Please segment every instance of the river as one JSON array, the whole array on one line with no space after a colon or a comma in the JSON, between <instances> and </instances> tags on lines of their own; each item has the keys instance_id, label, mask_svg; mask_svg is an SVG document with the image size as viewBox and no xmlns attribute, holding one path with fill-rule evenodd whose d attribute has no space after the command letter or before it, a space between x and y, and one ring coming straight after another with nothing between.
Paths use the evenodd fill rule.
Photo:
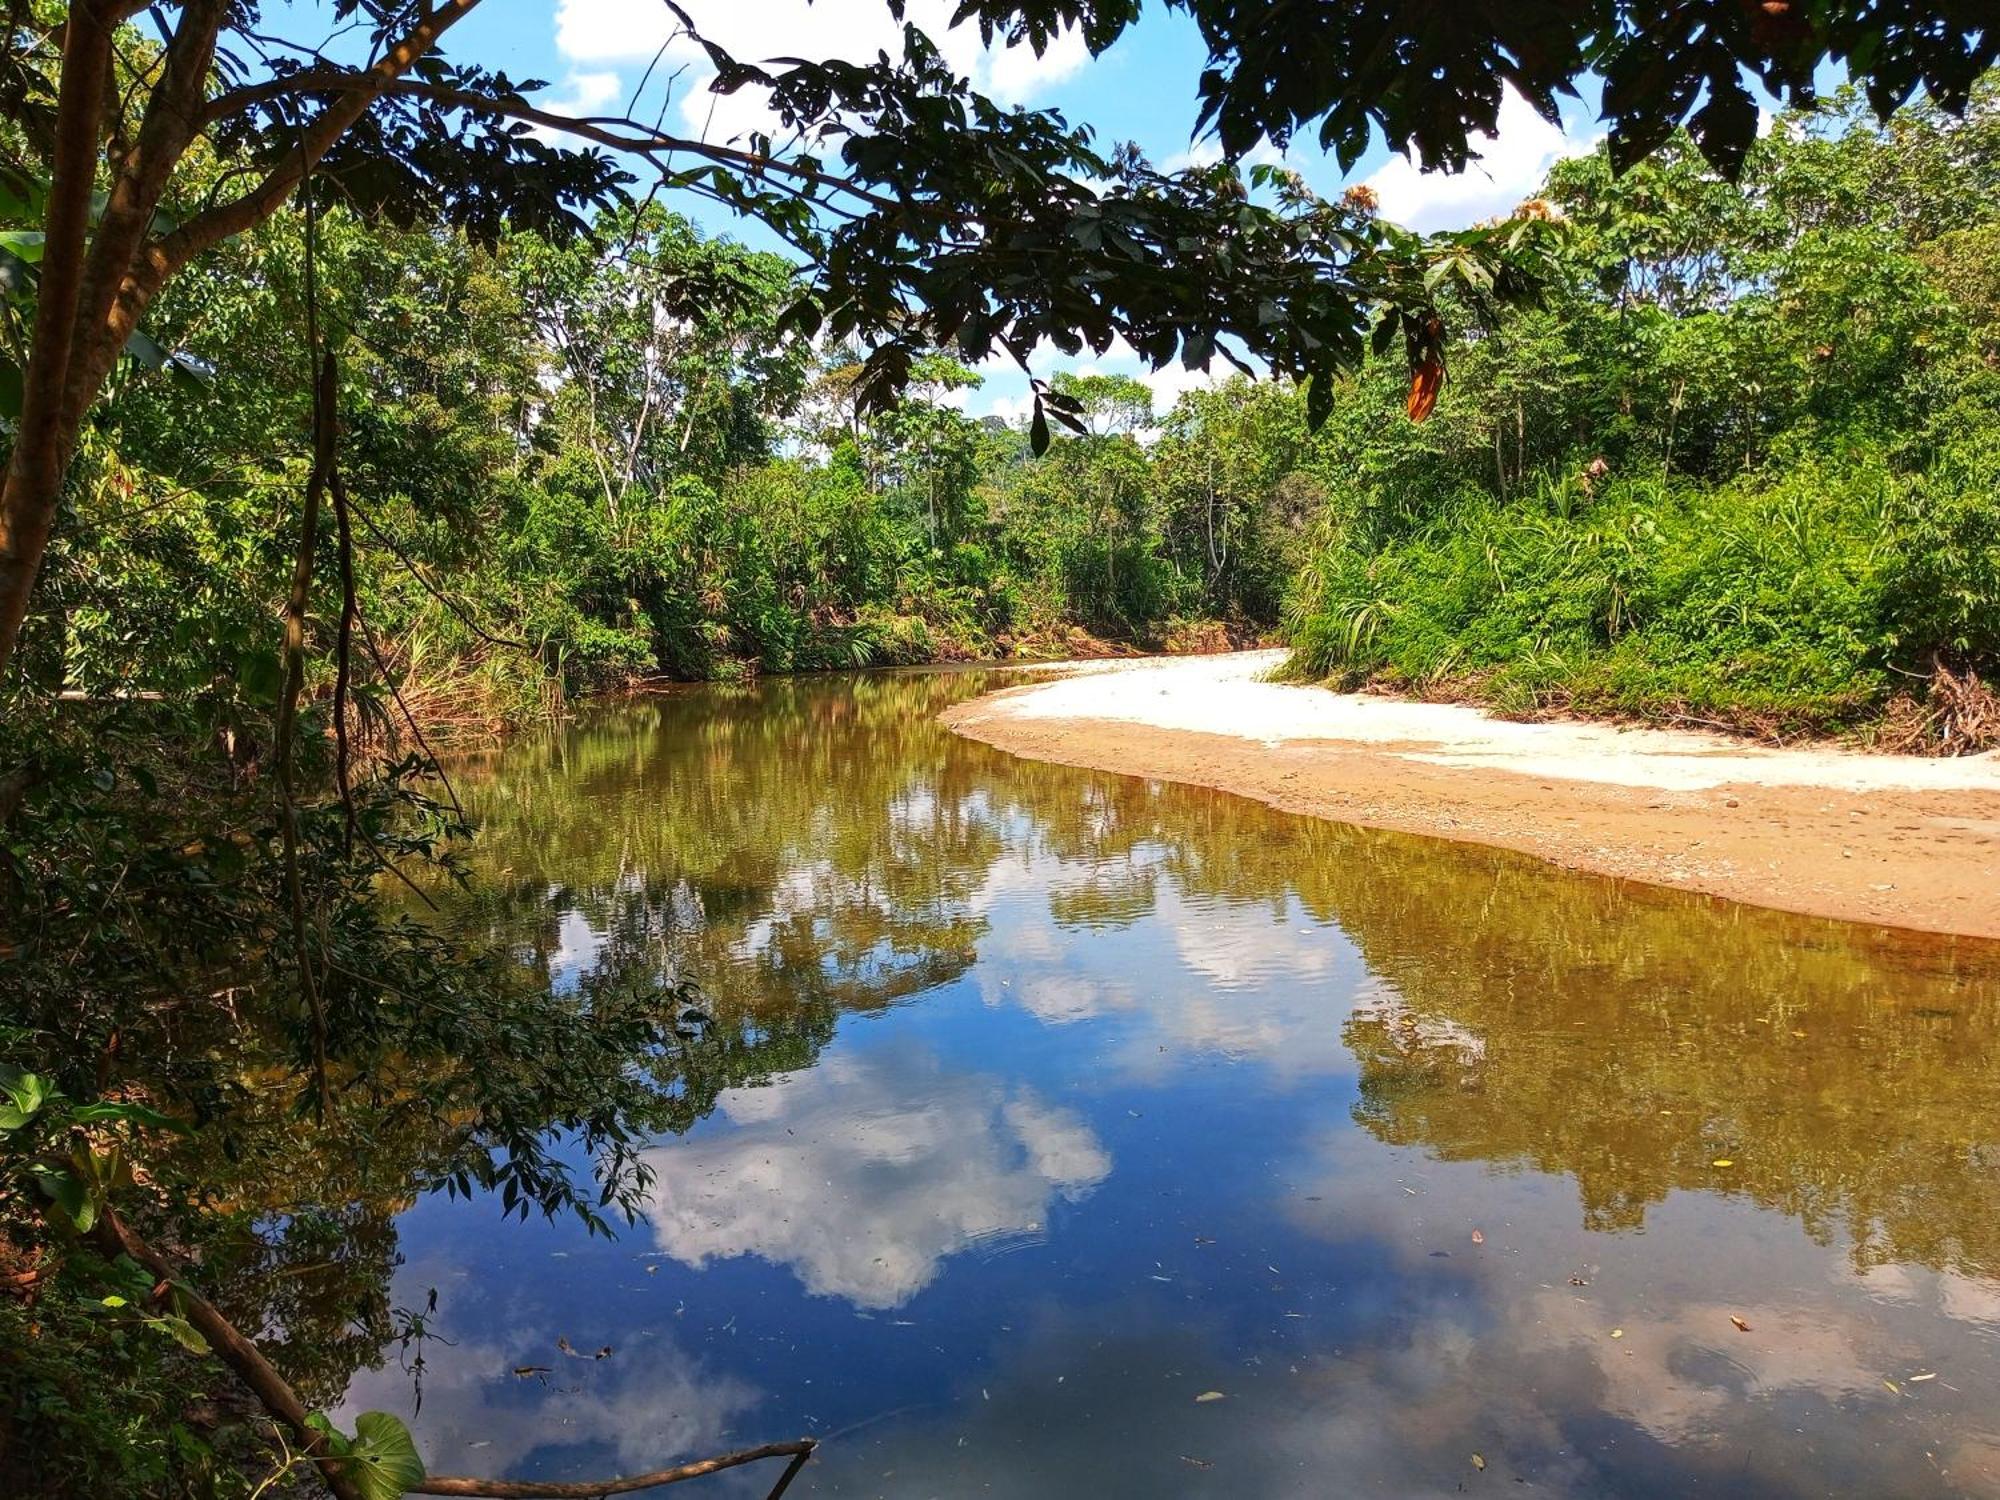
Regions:
<instances>
[{"instance_id":1,"label":"river","mask_svg":"<svg viewBox=\"0 0 2000 1500\"><path fill-rule=\"evenodd\" d=\"M439 1295L421 1397L396 1357L355 1379L347 1403L408 1418L434 1471L591 1478L804 1433L828 1439L790 1493L903 1496L2000 1494L2000 955L1990 946L1844 926L1562 872L1514 855L1295 818L1227 795L1016 760L938 728L937 710L994 682L981 671L934 671L692 689L606 710L459 766L460 790L485 830L455 922L501 938L560 991L698 980L711 1020L688 1045L684 1129L647 1144L655 1185L643 1219L610 1241L570 1223L503 1223L495 1202L424 1198L400 1217L399 1302ZM704 1480L671 1494L763 1494L775 1468Z\"/></svg>"}]
</instances>

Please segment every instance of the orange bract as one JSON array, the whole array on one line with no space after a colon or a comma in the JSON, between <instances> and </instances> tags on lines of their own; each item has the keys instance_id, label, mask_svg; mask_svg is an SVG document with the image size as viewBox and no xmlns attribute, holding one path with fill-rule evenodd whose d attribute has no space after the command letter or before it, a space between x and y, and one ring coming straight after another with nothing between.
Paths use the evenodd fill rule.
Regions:
<instances>
[{"instance_id":1,"label":"orange bract","mask_svg":"<svg viewBox=\"0 0 2000 1500\"><path fill-rule=\"evenodd\" d=\"M1413 372L1407 402L1407 411L1411 421L1422 422L1430 415L1435 406L1443 384L1444 370L1442 362L1435 354L1430 354Z\"/></svg>"}]
</instances>

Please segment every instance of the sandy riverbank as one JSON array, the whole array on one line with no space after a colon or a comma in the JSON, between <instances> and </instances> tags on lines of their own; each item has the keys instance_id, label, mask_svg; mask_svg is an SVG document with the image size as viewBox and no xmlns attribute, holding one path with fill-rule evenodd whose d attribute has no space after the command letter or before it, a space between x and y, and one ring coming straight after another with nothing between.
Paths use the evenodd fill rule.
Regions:
<instances>
[{"instance_id":1,"label":"sandy riverbank","mask_svg":"<svg viewBox=\"0 0 2000 1500\"><path fill-rule=\"evenodd\" d=\"M1870 923L2000 938L2000 755L1940 760L1825 749L1768 749L1704 734L1570 722L1526 724L1495 719L1470 708L1418 703L1261 681L1283 652L1248 652L1221 656L1094 664L955 706L944 721L962 734L1023 756L1219 788L1298 813L1512 848L1573 868L1704 892L1750 903Z\"/></svg>"}]
</instances>

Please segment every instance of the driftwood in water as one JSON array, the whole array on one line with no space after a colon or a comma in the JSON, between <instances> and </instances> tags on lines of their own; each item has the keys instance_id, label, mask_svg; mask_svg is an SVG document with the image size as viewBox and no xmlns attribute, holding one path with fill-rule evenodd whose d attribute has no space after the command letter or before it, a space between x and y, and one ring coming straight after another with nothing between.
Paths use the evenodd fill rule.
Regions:
<instances>
[{"instance_id":1,"label":"driftwood in water","mask_svg":"<svg viewBox=\"0 0 2000 1500\"><path fill-rule=\"evenodd\" d=\"M816 1440L807 1438L765 1445L652 1472L601 1481L553 1482L520 1481L432 1475L414 1487L410 1493L480 1497L484 1500L591 1500L665 1486L769 1458L789 1455L792 1459L769 1494L768 1500L779 1500L817 1446Z\"/></svg>"}]
</instances>

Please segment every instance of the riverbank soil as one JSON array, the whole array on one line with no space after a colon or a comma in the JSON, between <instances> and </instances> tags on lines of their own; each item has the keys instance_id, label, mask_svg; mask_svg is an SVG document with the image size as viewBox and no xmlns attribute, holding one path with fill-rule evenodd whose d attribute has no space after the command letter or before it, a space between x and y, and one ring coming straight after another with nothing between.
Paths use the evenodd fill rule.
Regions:
<instances>
[{"instance_id":1,"label":"riverbank soil","mask_svg":"<svg viewBox=\"0 0 2000 1500\"><path fill-rule=\"evenodd\" d=\"M1705 734L1571 722L1516 724L1458 705L1424 704L1265 681L1285 653L1265 651L1087 667L955 705L942 718L956 732L1025 757L1226 790L1294 813L1510 848L1571 868L1711 894L1736 901L1866 923L2000 939L2000 756L1923 758L1825 748L1770 749Z\"/></svg>"}]
</instances>

